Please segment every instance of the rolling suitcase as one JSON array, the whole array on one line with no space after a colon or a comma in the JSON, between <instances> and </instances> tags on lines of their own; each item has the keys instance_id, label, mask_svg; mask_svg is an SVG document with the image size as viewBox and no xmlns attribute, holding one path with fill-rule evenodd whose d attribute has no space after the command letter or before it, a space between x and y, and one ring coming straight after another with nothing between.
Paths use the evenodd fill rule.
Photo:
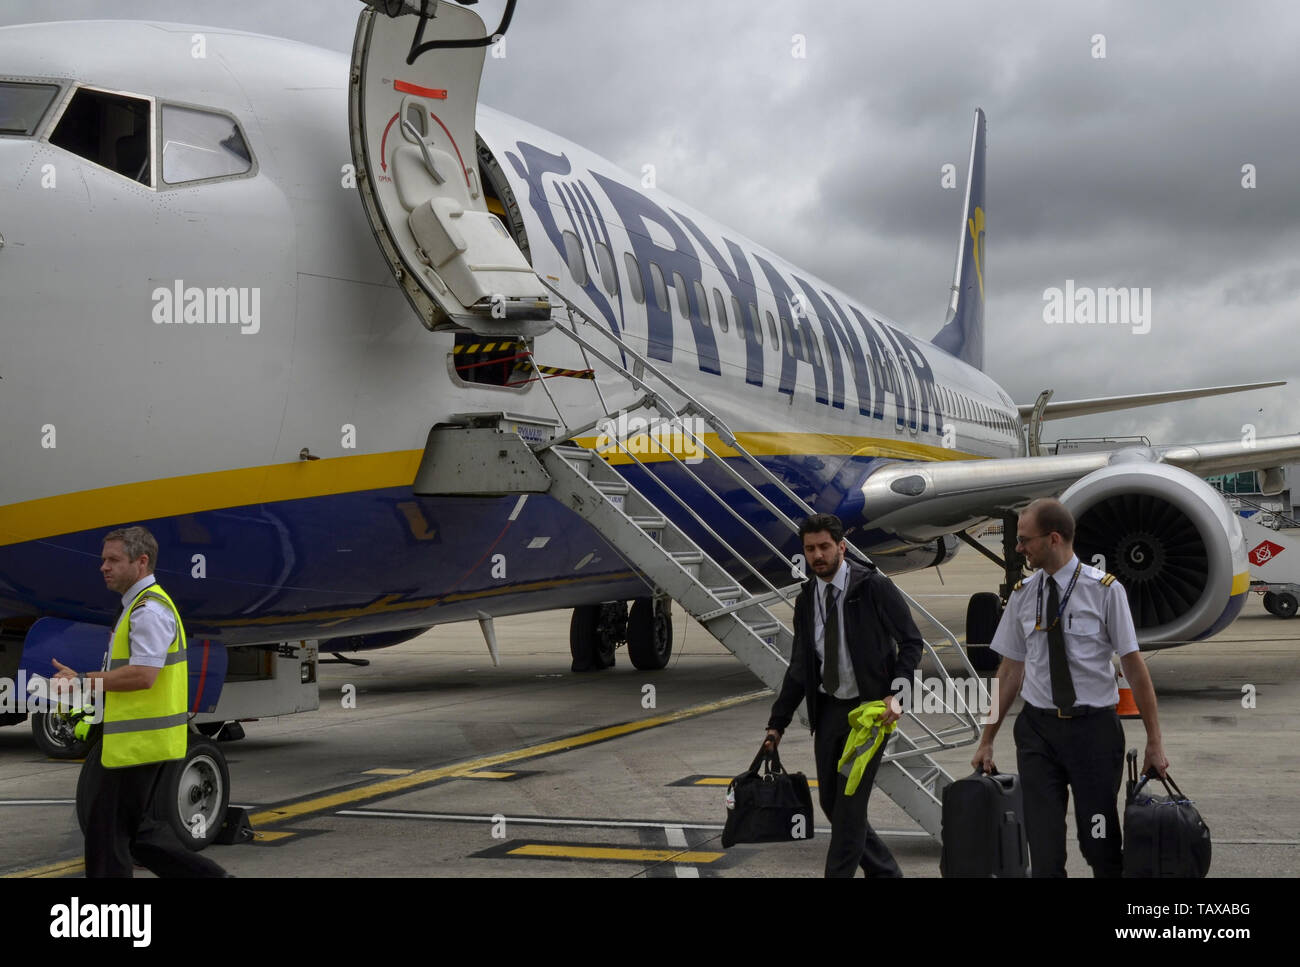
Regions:
<instances>
[{"instance_id":1,"label":"rolling suitcase","mask_svg":"<svg viewBox=\"0 0 1300 967\"><path fill-rule=\"evenodd\" d=\"M944 877L1024 877L1028 875L1028 850L1023 818L1023 794L1017 775L1001 774L987 775L978 770L970 776L953 782L944 789L942 797L942 834L941 873Z\"/></svg>"},{"instance_id":2,"label":"rolling suitcase","mask_svg":"<svg viewBox=\"0 0 1300 967\"><path fill-rule=\"evenodd\" d=\"M1168 775L1164 780L1152 772L1137 778L1137 749L1130 749L1127 755L1129 776L1126 788L1123 836L1123 877L1199 878L1207 876L1211 860L1211 833L1192 803ZM1165 785L1167 796L1153 796L1143 791L1151 778Z\"/></svg>"}]
</instances>

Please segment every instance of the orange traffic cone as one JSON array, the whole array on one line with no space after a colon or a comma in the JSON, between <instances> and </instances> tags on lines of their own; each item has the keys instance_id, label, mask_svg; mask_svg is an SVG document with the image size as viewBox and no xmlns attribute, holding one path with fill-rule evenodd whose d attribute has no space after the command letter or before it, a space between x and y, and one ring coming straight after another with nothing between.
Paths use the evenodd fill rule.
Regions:
<instances>
[{"instance_id":1,"label":"orange traffic cone","mask_svg":"<svg viewBox=\"0 0 1300 967\"><path fill-rule=\"evenodd\" d=\"M1123 719L1140 719L1141 715L1133 696L1132 691L1122 673L1117 671L1117 684L1119 692L1119 700L1116 713Z\"/></svg>"}]
</instances>

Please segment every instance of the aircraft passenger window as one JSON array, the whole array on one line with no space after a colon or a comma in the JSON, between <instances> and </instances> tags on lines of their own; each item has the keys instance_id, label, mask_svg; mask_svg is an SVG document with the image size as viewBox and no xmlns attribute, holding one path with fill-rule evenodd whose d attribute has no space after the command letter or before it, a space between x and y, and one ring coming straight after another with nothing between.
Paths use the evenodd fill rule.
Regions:
<instances>
[{"instance_id":1,"label":"aircraft passenger window","mask_svg":"<svg viewBox=\"0 0 1300 967\"><path fill-rule=\"evenodd\" d=\"M654 262L650 260L649 265L651 280L651 284L655 295L656 303L661 311L669 313L669 301L664 277L661 268Z\"/></svg>"},{"instance_id":2,"label":"aircraft passenger window","mask_svg":"<svg viewBox=\"0 0 1300 967\"><path fill-rule=\"evenodd\" d=\"M727 332L729 327L729 321L727 315L726 303L720 291L716 287L713 291L715 308L716 314L719 320L719 326L723 332ZM738 321L737 326L737 333L740 334L741 329Z\"/></svg>"},{"instance_id":3,"label":"aircraft passenger window","mask_svg":"<svg viewBox=\"0 0 1300 967\"><path fill-rule=\"evenodd\" d=\"M748 305L750 317L753 321L755 335L757 343L762 346L764 341L762 327L758 308L752 301ZM739 304L737 301L736 305L739 320Z\"/></svg>"},{"instance_id":4,"label":"aircraft passenger window","mask_svg":"<svg viewBox=\"0 0 1300 967\"><path fill-rule=\"evenodd\" d=\"M0 135L29 136L33 134L58 93L58 85L0 82Z\"/></svg>"},{"instance_id":5,"label":"aircraft passenger window","mask_svg":"<svg viewBox=\"0 0 1300 967\"><path fill-rule=\"evenodd\" d=\"M782 318L781 325L783 338L786 354L791 357L795 357L794 340L794 335L790 328L790 325L785 318Z\"/></svg>"},{"instance_id":6,"label":"aircraft passenger window","mask_svg":"<svg viewBox=\"0 0 1300 967\"><path fill-rule=\"evenodd\" d=\"M683 276L675 271L672 275L674 289L677 297L677 301L679 310L683 319L690 319L689 299L687 287Z\"/></svg>"},{"instance_id":7,"label":"aircraft passenger window","mask_svg":"<svg viewBox=\"0 0 1300 967\"><path fill-rule=\"evenodd\" d=\"M153 185L150 161L150 101L81 87L74 95L50 139L51 144L69 151L89 161L147 186Z\"/></svg>"},{"instance_id":8,"label":"aircraft passenger window","mask_svg":"<svg viewBox=\"0 0 1300 967\"><path fill-rule=\"evenodd\" d=\"M638 262L630 252L625 252L625 263L629 276L630 290L634 300L638 304L645 304L645 296L643 280Z\"/></svg>"},{"instance_id":9,"label":"aircraft passenger window","mask_svg":"<svg viewBox=\"0 0 1300 967\"><path fill-rule=\"evenodd\" d=\"M163 143L161 152L163 181L170 185L244 174L252 169L251 153L237 123L227 116L206 111L164 105L161 110Z\"/></svg>"},{"instance_id":10,"label":"aircraft passenger window","mask_svg":"<svg viewBox=\"0 0 1300 967\"><path fill-rule=\"evenodd\" d=\"M575 233L565 229L562 233L567 264L574 281L581 286L586 285L589 279L580 240Z\"/></svg>"},{"instance_id":11,"label":"aircraft passenger window","mask_svg":"<svg viewBox=\"0 0 1300 967\"><path fill-rule=\"evenodd\" d=\"M767 311L766 315L770 337L775 345L779 347L779 341L777 327L773 315L771 311Z\"/></svg>"},{"instance_id":12,"label":"aircraft passenger window","mask_svg":"<svg viewBox=\"0 0 1300 967\"><path fill-rule=\"evenodd\" d=\"M706 327L711 326L710 308L705 290L700 282L697 279L693 284L697 302L700 308L700 314L701 320Z\"/></svg>"},{"instance_id":13,"label":"aircraft passenger window","mask_svg":"<svg viewBox=\"0 0 1300 967\"><path fill-rule=\"evenodd\" d=\"M596 241L594 245L596 253L596 259L603 286L608 294L613 295L617 294L617 277L611 251L602 241Z\"/></svg>"},{"instance_id":14,"label":"aircraft passenger window","mask_svg":"<svg viewBox=\"0 0 1300 967\"><path fill-rule=\"evenodd\" d=\"M810 334L810 340L812 345L814 360L818 366L824 365L824 359L818 335L815 332Z\"/></svg>"}]
</instances>

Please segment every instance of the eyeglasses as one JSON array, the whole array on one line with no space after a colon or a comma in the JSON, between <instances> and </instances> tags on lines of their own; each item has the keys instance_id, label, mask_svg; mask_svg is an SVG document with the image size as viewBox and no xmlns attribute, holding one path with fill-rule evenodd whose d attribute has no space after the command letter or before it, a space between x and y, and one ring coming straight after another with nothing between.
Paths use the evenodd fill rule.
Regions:
<instances>
[{"instance_id":1,"label":"eyeglasses","mask_svg":"<svg viewBox=\"0 0 1300 967\"><path fill-rule=\"evenodd\" d=\"M1016 537L1016 545L1018 546L1027 545L1030 541L1050 535L1017 535Z\"/></svg>"}]
</instances>

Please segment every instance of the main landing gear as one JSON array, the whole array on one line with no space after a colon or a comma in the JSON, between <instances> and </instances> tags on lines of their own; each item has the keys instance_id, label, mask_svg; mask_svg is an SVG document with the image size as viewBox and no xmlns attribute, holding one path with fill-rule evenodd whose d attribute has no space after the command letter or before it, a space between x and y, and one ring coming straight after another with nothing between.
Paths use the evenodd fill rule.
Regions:
<instances>
[{"instance_id":1,"label":"main landing gear","mask_svg":"<svg viewBox=\"0 0 1300 967\"><path fill-rule=\"evenodd\" d=\"M1024 558L1016 549L1016 530L1019 516L1013 514L1003 516L1003 554L1000 558L964 532L957 534L963 541L1004 570L1004 581L998 593L978 592L969 599L966 618L966 637L967 653L972 665L977 671L989 673L996 672L1002 656L987 646L992 640L999 624L1004 606L1015 584L1021 580L1024 570Z\"/></svg>"},{"instance_id":2,"label":"main landing gear","mask_svg":"<svg viewBox=\"0 0 1300 967\"><path fill-rule=\"evenodd\" d=\"M671 602L666 596L636 598L629 608L626 602L609 602L578 607L573 610L570 627L571 669L575 672L598 671L615 665L615 651L619 645L626 644L628 657L637 670L658 670L666 667L671 656L673 636Z\"/></svg>"}]
</instances>

